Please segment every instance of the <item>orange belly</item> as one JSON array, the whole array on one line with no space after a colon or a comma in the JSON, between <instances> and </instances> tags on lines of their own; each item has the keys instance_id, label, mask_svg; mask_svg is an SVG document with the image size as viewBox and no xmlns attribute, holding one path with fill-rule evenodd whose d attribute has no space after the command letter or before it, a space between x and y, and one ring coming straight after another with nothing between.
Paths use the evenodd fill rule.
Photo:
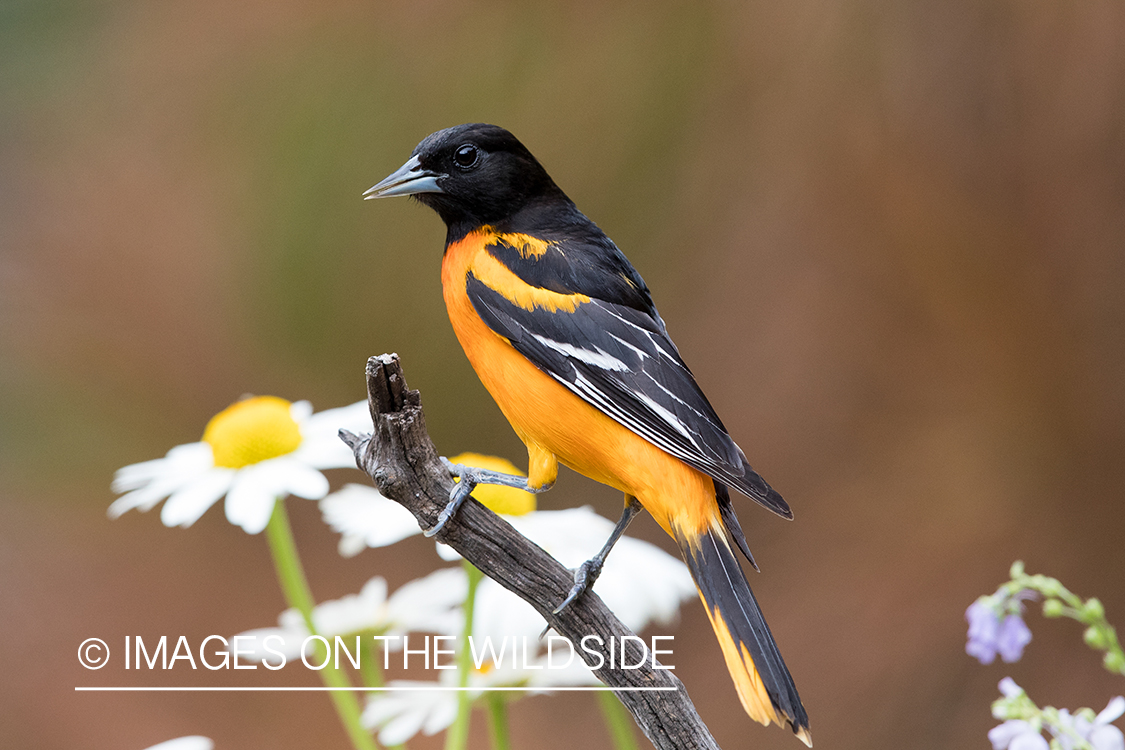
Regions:
<instances>
[{"instance_id":1,"label":"orange belly","mask_svg":"<svg viewBox=\"0 0 1125 750\"><path fill-rule=\"evenodd\" d=\"M474 369L529 452L529 478L534 487L553 480L554 459L584 475L636 497L668 534L694 536L719 522L713 480L645 440L589 404L536 367L479 318L465 292L465 278L469 271L491 286L511 273L483 249L494 235L485 228L448 247L443 262L442 277L445 302L456 335ZM564 296L538 289L517 303L566 308Z\"/></svg>"}]
</instances>

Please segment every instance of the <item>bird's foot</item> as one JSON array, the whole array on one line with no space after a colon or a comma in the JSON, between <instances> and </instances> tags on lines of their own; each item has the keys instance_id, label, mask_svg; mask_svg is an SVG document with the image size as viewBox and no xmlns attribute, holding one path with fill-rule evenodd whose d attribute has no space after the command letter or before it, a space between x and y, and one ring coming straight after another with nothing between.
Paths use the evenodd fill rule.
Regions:
<instances>
[{"instance_id":1,"label":"bird's foot","mask_svg":"<svg viewBox=\"0 0 1125 750\"><path fill-rule=\"evenodd\" d=\"M557 615L579 598L579 597L593 586L601 572L604 561L599 555L584 562L574 570L573 584L567 596L559 606L553 610L552 614ZM539 635L537 639L542 640L553 626L549 622Z\"/></svg>"},{"instance_id":2,"label":"bird's foot","mask_svg":"<svg viewBox=\"0 0 1125 750\"><path fill-rule=\"evenodd\" d=\"M423 532L428 539L439 533L453 516L475 488L478 482L475 476L475 471L466 467L457 467L463 470L459 475L461 480L456 483L450 493L449 501L439 514L438 518L434 526Z\"/></svg>"},{"instance_id":3,"label":"bird's foot","mask_svg":"<svg viewBox=\"0 0 1125 750\"><path fill-rule=\"evenodd\" d=\"M468 479L472 481L474 486L478 484L490 484L511 487L537 494L545 492L552 487L554 483L549 483L539 487L532 487L526 477L452 463L446 457L441 457L441 461L452 476L460 478L462 484Z\"/></svg>"},{"instance_id":4,"label":"bird's foot","mask_svg":"<svg viewBox=\"0 0 1125 750\"><path fill-rule=\"evenodd\" d=\"M432 528L423 532L426 537L432 537L439 533L445 525L479 484L490 484L511 487L538 494L549 490L552 485L548 484L536 488L530 486L526 477L451 463L446 457L441 457L441 461L451 475L460 479L451 490L449 502L440 513L437 521Z\"/></svg>"},{"instance_id":5,"label":"bird's foot","mask_svg":"<svg viewBox=\"0 0 1125 750\"><path fill-rule=\"evenodd\" d=\"M601 572L603 563L602 559L596 557L582 563L574 572L574 580L573 585L568 595L558 607L553 610L553 614L559 614L580 596L593 586Z\"/></svg>"}]
</instances>

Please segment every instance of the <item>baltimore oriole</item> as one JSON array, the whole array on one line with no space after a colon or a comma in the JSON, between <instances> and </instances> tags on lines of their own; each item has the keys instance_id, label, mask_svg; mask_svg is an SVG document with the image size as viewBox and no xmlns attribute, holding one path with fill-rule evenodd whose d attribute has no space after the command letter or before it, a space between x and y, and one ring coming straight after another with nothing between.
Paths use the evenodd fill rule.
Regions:
<instances>
[{"instance_id":1,"label":"baltimore oriole","mask_svg":"<svg viewBox=\"0 0 1125 750\"><path fill-rule=\"evenodd\" d=\"M445 522L477 482L506 483L542 492L555 482L559 463L626 493L625 513L603 550L575 573L575 586L560 610L593 583L610 548L642 505L677 542L695 580L744 709L761 724L787 723L798 737L811 746L807 713L729 542L730 538L754 565L726 487L733 487L784 518L793 518L787 503L753 470L700 389L669 336L644 281L617 247L556 185L533 155L508 131L488 124L468 124L436 132L421 141L405 165L363 194L366 199L409 194L436 211L448 227L442 270L443 295L455 333L474 369L526 447L530 460L527 480L452 467L462 479L433 532Z\"/></svg>"}]
</instances>

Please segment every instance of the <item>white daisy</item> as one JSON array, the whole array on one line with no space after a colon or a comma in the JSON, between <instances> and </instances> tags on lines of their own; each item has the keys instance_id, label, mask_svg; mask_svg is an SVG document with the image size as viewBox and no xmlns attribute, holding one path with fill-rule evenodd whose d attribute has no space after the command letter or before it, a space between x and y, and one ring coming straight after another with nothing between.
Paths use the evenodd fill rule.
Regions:
<instances>
[{"instance_id":1,"label":"white daisy","mask_svg":"<svg viewBox=\"0 0 1125 750\"><path fill-rule=\"evenodd\" d=\"M682 561L645 541L623 535L608 558L593 588L628 628L640 633L651 621L666 624L672 620L682 602L697 595L693 580ZM575 568L598 552L610 534L615 524L586 507L554 511L537 511L535 495L518 489L494 485L479 485L472 495L512 524L514 528L569 568ZM320 501L325 522L341 534L340 553L352 556L365 547L382 547L422 532L411 513L368 486L350 485ZM478 589L474 635L497 633L538 635L544 624L543 618L528 604L490 579L483 580ZM503 459L477 454L462 454L450 460L455 463L519 475L517 467ZM457 560L461 557L447 545L437 543L438 554L445 560Z\"/></svg>"},{"instance_id":2,"label":"white daisy","mask_svg":"<svg viewBox=\"0 0 1125 750\"><path fill-rule=\"evenodd\" d=\"M396 502L385 497L372 487L355 484L350 484L320 501L320 507L325 523L342 535L337 549L343 557L352 557L367 547L376 548L389 545L422 532L412 513Z\"/></svg>"},{"instance_id":3,"label":"white daisy","mask_svg":"<svg viewBox=\"0 0 1125 750\"><path fill-rule=\"evenodd\" d=\"M321 603L313 609L313 622L318 635L329 637L371 633L377 635L400 636L410 631L454 635L461 631L463 619L461 608L467 593L467 576L462 568L446 568L405 584L388 598L386 581L381 577L371 578L359 593ZM267 637L274 637L268 645L272 649L285 655L287 661L300 657L302 644L306 645L306 655L312 655L313 642L305 642L310 635L300 611L291 608L279 615L279 627L257 629L241 633L236 637L253 639L238 648L240 655L255 661L277 657L265 649ZM382 642L390 651L401 649L401 640L396 637Z\"/></svg>"},{"instance_id":4,"label":"white daisy","mask_svg":"<svg viewBox=\"0 0 1125 750\"><path fill-rule=\"evenodd\" d=\"M547 692L554 687L601 684L575 652L556 638L538 639L545 621L528 603L487 577L476 586L472 637L476 649L468 678L471 700L482 696L484 687L525 687L528 694ZM684 563L647 542L623 536L608 559L594 588L626 625L637 632L653 621L666 622L674 617L682 600L695 596L695 587ZM536 511L535 495L517 489L483 484L474 490L474 497L509 521L516 529L567 566L575 567L598 552L615 525L587 507L558 511ZM450 727L457 715L458 691L443 689L457 685L456 672L442 672L439 682L395 681L388 686L393 690L370 696L361 721L386 745L401 744L420 731L429 736ZM343 535L340 552L353 555L365 546L380 547L421 532L412 515L368 486L352 485L320 502L326 522ZM464 453L451 461L517 475L518 470L504 459ZM438 552L445 560L459 560L459 555L446 545L438 544Z\"/></svg>"},{"instance_id":5,"label":"white daisy","mask_svg":"<svg viewBox=\"0 0 1125 750\"><path fill-rule=\"evenodd\" d=\"M404 743L420 731L429 736L448 728L456 718L459 692L450 689L458 683L456 671L442 672L439 682L395 680L389 683L389 691L370 695L361 719L365 727L378 732L378 740L387 747ZM549 693L552 687L601 684L577 656L567 666L547 665L546 656L542 655L524 666L514 667L507 663L494 666L490 659L482 662L481 669L469 669L470 700L477 700L487 687L527 687L527 692L505 693L510 700L520 696Z\"/></svg>"},{"instance_id":6,"label":"white daisy","mask_svg":"<svg viewBox=\"0 0 1125 750\"><path fill-rule=\"evenodd\" d=\"M276 397L265 396L242 399L210 419L200 442L176 446L163 458L127 466L117 471L113 484L113 492L126 493L111 505L107 514L114 519L130 509L149 510L167 497L160 516L164 525L188 527L201 517L208 508L224 496L227 520L254 535L264 530L277 499L289 495L318 500L326 495L330 486L320 470L355 466L353 452L337 437L337 431L342 428L357 432L372 430L366 401L314 414L308 401L292 403Z\"/></svg>"},{"instance_id":7,"label":"white daisy","mask_svg":"<svg viewBox=\"0 0 1125 750\"><path fill-rule=\"evenodd\" d=\"M342 535L338 547L340 554L346 557L354 556L364 549L388 546L403 539L422 533L417 521L411 513L395 501L388 499L371 486L350 484L320 501L320 506L325 523ZM518 489L494 485L479 485L473 492L474 497L499 514L520 514L535 510L535 495ZM453 458L451 462L513 474L520 474L519 470L505 459L473 453L463 453ZM452 561L459 558L455 553L444 558Z\"/></svg>"},{"instance_id":8,"label":"white daisy","mask_svg":"<svg viewBox=\"0 0 1125 750\"><path fill-rule=\"evenodd\" d=\"M622 535L608 557L593 589L621 621L631 630L641 633L650 623L669 624L675 617L682 602L696 596L696 589L686 565L680 560L648 542ZM587 506L555 511L535 511L505 518L516 530L541 547L568 568L575 568L598 552L614 528L614 522L599 515ZM539 634L544 624L543 618L528 604L490 579L484 579L478 589L478 614L474 623L474 633L480 627L482 633L497 631ZM503 594L514 600L508 607L501 607L499 603L481 606L481 597L499 597ZM438 551L457 554L445 544Z\"/></svg>"},{"instance_id":9,"label":"white daisy","mask_svg":"<svg viewBox=\"0 0 1125 750\"><path fill-rule=\"evenodd\" d=\"M360 720L367 729L378 732L379 742L388 747L403 744L420 731L428 737L449 727L457 717L457 695L454 691L422 688L441 688L441 683L395 680L388 687L400 689L393 692L380 693L369 699Z\"/></svg>"}]
</instances>

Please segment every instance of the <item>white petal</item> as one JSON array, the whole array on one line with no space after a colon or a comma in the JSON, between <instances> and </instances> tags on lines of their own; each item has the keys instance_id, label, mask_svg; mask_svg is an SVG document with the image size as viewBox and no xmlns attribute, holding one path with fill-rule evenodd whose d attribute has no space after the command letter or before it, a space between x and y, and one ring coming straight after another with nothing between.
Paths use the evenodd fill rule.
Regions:
<instances>
[{"instance_id":1,"label":"white petal","mask_svg":"<svg viewBox=\"0 0 1125 750\"><path fill-rule=\"evenodd\" d=\"M385 603L387 599L388 587L385 579L379 575L370 579L364 586L360 593L361 598L373 605L381 605Z\"/></svg>"},{"instance_id":2,"label":"white petal","mask_svg":"<svg viewBox=\"0 0 1125 750\"><path fill-rule=\"evenodd\" d=\"M361 723L368 728L374 728L383 724L402 713L417 710L425 710L433 701L432 694L436 691L415 689L439 687L441 683L429 681L394 680L388 683L389 691L370 694L361 717ZM410 690L395 690L402 687L411 688Z\"/></svg>"},{"instance_id":3,"label":"white petal","mask_svg":"<svg viewBox=\"0 0 1125 750\"><path fill-rule=\"evenodd\" d=\"M201 517L229 488L235 472L229 469L214 468L199 476L196 480L176 491L163 506L160 519L167 527L177 526L188 527Z\"/></svg>"},{"instance_id":4,"label":"white petal","mask_svg":"<svg viewBox=\"0 0 1125 750\"><path fill-rule=\"evenodd\" d=\"M307 627L303 616L300 611L295 608L289 608L279 615L278 621L281 628L287 630L300 630L307 633Z\"/></svg>"},{"instance_id":5,"label":"white petal","mask_svg":"<svg viewBox=\"0 0 1125 750\"><path fill-rule=\"evenodd\" d=\"M462 557L458 552L448 545L439 541L440 542L436 542L436 552L441 559L448 562L453 562L462 559Z\"/></svg>"},{"instance_id":6,"label":"white petal","mask_svg":"<svg viewBox=\"0 0 1125 750\"><path fill-rule=\"evenodd\" d=\"M115 474L113 485L113 492L122 492L134 489L161 477L185 477L205 471L213 466L213 455L209 443L198 442L174 447L163 458L130 465L119 469Z\"/></svg>"},{"instance_id":7,"label":"white petal","mask_svg":"<svg viewBox=\"0 0 1125 750\"><path fill-rule=\"evenodd\" d=\"M1005 677L1000 682L998 686L999 690L1005 697L1010 698L1016 697L1025 691L1017 685L1011 677Z\"/></svg>"},{"instance_id":8,"label":"white petal","mask_svg":"<svg viewBox=\"0 0 1125 750\"><path fill-rule=\"evenodd\" d=\"M336 437L337 430L344 429L358 433L369 433L373 430L368 401L360 401L347 406L325 410L312 416L305 427L308 431L320 434L326 434Z\"/></svg>"},{"instance_id":9,"label":"white petal","mask_svg":"<svg viewBox=\"0 0 1125 750\"><path fill-rule=\"evenodd\" d=\"M1095 750L1125 750L1125 734L1115 726L1106 724L1096 727L1091 733L1088 740Z\"/></svg>"},{"instance_id":10,"label":"white petal","mask_svg":"<svg viewBox=\"0 0 1125 750\"><path fill-rule=\"evenodd\" d=\"M163 499L179 490L195 484L198 479L214 469L214 460L208 443L189 443L185 445L177 445L162 459L137 463L118 471L114 484L115 491L136 487L131 493L114 501L107 511L110 518L115 518L132 509L150 510Z\"/></svg>"},{"instance_id":11,"label":"white petal","mask_svg":"<svg viewBox=\"0 0 1125 750\"><path fill-rule=\"evenodd\" d=\"M320 505L324 520L332 529L353 539L358 538L369 547L383 547L422 532L413 515L399 504L379 494L374 488L355 484L351 484L321 500Z\"/></svg>"},{"instance_id":12,"label":"white petal","mask_svg":"<svg viewBox=\"0 0 1125 750\"><path fill-rule=\"evenodd\" d=\"M439 700L431 707L431 711L423 727L424 734L430 736L451 726L456 719L457 709L457 699L449 699L456 693L444 693L439 695Z\"/></svg>"},{"instance_id":13,"label":"white petal","mask_svg":"<svg viewBox=\"0 0 1125 750\"><path fill-rule=\"evenodd\" d=\"M1110 700L1105 709L1097 715L1094 721L1095 725L1109 724L1114 721L1125 713L1125 696L1117 696Z\"/></svg>"},{"instance_id":14,"label":"white petal","mask_svg":"<svg viewBox=\"0 0 1125 750\"><path fill-rule=\"evenodd\" d=\"M186 736L177 739L169 740L147 748L147 750L213 750L214 745L213 741L208 738L201 736Z\"/></svg>"},{"instance_id":15,"label":"white petal","mask_svg":"<svg viewBox=\"0 0 1125 750\"><path fill-rule=\"evenodd\" d=\"M526 685L535 693L549 692L550 688L570 685L599 684L591 672L582 665L580 657L576 654L573 660L567 663L568 656L565 651L565 646L555 643L555 663L548 668L547 653L533 655L538 639L534 636L519 638L515 650L517 663L513 666L510 642L509 653L501 663L493 665L492 653L488 653L485 662L494 667L483 674L474 672L471 677L471 685L484 687ZM527 657L525 662L524 651L523 638L527 640Z\"/></svg>"},{"instance_id":16,"label":"white petal","mask_svg":"<svg viewBox=\"0 0 1125 750\"><path fill-rule=\"evenodd\" d=\"M598 685L603 684L584 663L577 652L573 660L567 665L566 646L555 644L555 657L553 663L549 664L545 655L539 662L545 669L531 671L527 684L534 687L545 688L553 687L587 685ZM566 667L559 667L563 663Z\"/></svg>"},{"instance_id":17,"label":"white petal","mask_svg":"<svg viewBox=\"0 0 1125 750\"><path fill-rule=\"evenodd\" d=\"M482 643L484 638L491 638L495 649L499 651L506 635L522 645L525 639L528 644L528 653L532 655L538 646L537 637L546 624L543 618L530 604L491 579L485 577L478 586L474 608L473 637Z\"/></svg>"},{"instance_id":18,"label":"white petal","mask_svg":"<svg viewBox=\"0 0 1125 750\"><path fill-rule=\"evenodd\" d=\"M1019 735L1032 731L1030 726L1027 722L1020 720L1009 720L995 727L989 731L987 736L991 743L994 750L1005 750L1014 738Z\"/></svg>"},{"instance_id":19,"label":"white petal","mask_svg":"<svg viewBox=\"0 0 1125 750\"><path fill-rule=\"evenodd\" d=\"M346 429L354 433L370 433L373 428L367 403L363 401L344 407L324 411L311 416L308 421L301 425L302 443L294 455L315 468L355 468L355 459L352 450L338 438L339 429Z\"/></svg>"},{"instance_id":20,"label":"white petal","mask_svg":"<svg viewBox=\"0 0 1125 750\"><path fill-rule=\"evenodd\" d=\"M623 536L609 556L594 589L627 627L639 633L651 622L668 623L675 617L682 603L697 596L696 587L685 564L654 545L634 538Z\"/></svg>"},{"instance_id":21,"label":"white petal","mask_svg":"<svg viewBox=\"0 0 1125 750\"><path fill-rule=\"evenodd\" d=\"M401 694L383 692L370 694L366 705L361 715L361 724L369 729L376 729L401 711L400 700Z\"/></svg>"},{"instance_id":22,"label":"white petal","mask_svg":"<svg viewBox=\"0 0 1125 750\"><path fill-rule=\"evenodd\" d=\"M348 558L353 557L363 551L367 546L363 538L359 536L345 534L341 536L338 545L338 553L343 557Z\"/></svg>"},{"instance_id":23,"label":"white petal","mask_svg":"<svg viewBox=\"0 0 1125 750\"><path fill-rule=\"evenodd\" d=\"M292 457L311 467L319 469L346 468L356 468L356 460L353 451L337 436L333 435L330 439L326 438L310 438L304 439L300 447L292 453Z\"/></svg>"},{"instance_id":24,"label":"white petal","mask_svg":"<svg viewBox=\"0 0 1125 750\"><path fill-rule=\"evenodd\" d=\"M594 589L629 628L639 632L652 621L666 622L675 616L681 603L696 596L696 590L687 567L681 561L648 542L626 536L621 538L608 558ZM574 568L597 553L613 529L615 523L598 515L589 506L558 511L539 511L506 519L519 531L538 544L568 567Z\"/></svg>"},{"instance_id":25,"label":"white petal","mask_svg":"<svg viewBox=\"0 0 1125 750\"><path fill-rule=\"evenodd\" d=\"M114 493L121 493L136 489L145 485L164 473L169 461L165 457L122 467L116 471L111 487Z\"/></svg>"},{"instance_id":26,"label":"white petal","mask_svg":"<svg viewBox=\"0 0 1125 750\"><path fill-rule=\"evenodd\" d=\"M269 482L264 481L251 470L257 467L249 467L238 472L227 495L225 506L226 517L230 523L241 527L249 534L259 534L267 525L279 493L275 487L271 487Z\"/></svg>"},{"instance_id":27,"label":"white petal","mask_svg":"<svg viewBox=\"0 0 1125 750\"><path fill-rule=\"evenodd\" d=\"M259 472L266 477L265 481L277 490L276 495L289 494L306 499L319 500L327 495L329 488L328 480L318 471L288 456L283 456L260 463L247 469Z\"/></svg>"},{"instance_id":28,"label":"white petal","mask_svg":"<svg viewBox=\"0 0 1125 750\"><path fill-rule=\"evenodd\" d=\"M117 472L112 488L115 492L133 490L115 501L106 512L110 518L117 518L128 510L135 508L145 511L149 510L161 500L188 485L213 468L213 461L210 446L205 443L195 443L174 447L164 458L125 467Z\"/></svg>"},{"instance_id":29,"label":"white petal","mask_svg":"<svg viewBox=\"0 0 1125 750\"><path fill-rule=\"evenodd\" d=\"M107 514L110 519L116 519L127 511L135 508L145 511L151 510L156 504L180 488L184 482L177 480L164 479L155 481L144 487L132 491L114 501L107 510Z\"/></svg>"},{"instance_id":30,"label":"white petal","mask_svg":"<svg viewBox=\"0 0 1125 750\"><path fill-rule=\"evenodd\" d=\"M360 720L369 728L382 726L379 736L380 742L387 746L403 743L415 735L422 727L434 707L444 701L449 701L453 693L443 693L439 691L419 690L385 693L369 700ZM402 686L419 687L428 686L437 687L439 683L432 683L405 681L392 681L391 687ZM456 703L456 698L451 699Z\"/></svg>"},{"instance_id":31,"label":"white petal","mask_svg":"<svg viewBox=\"0 0 1125 750\"><path fill-rule=\"evenodd\" d=\"M1009 746L1009 750L1049 750L1049 744L1039 732L1029 731L1028 732L1015 736Z\"/></svg>"},{"instance_id":32,"label":"white petal","mask_svg":"<svg viewBox=\"0 0 1125 750\"><path fill-rule=\"evenodd\" d=\"M313 617L318 633L328 636L353 634L364 630L378 628L383 624L387 585L383 578L376 577L369 580L359 594L347 595L339 599L326 601L316 606L313 613Z\"/></svg>"},{"instance_id":33,"label":"white petal","mask_svg":"<svg viewBox=\"0 0 1125 750\"><path fill-rule=\"evenodd\" d=\"M462 623L461 605L465 599L468 587L467 576L461 567L437 570L426 576L403 585L386 602L386 624L396 630L433 632L440 634L455 634L460 631Z\"/></svg>"},{"instance_id":34,"label":"white petal","mask_svg":"<svg viewBox=\"0 0 1125 750\"><path fill-rule=\"evenodd\" d=\"M310 402L305 399L300 401L292 402L290 406L290 415L292 419L300 425L306 422L313 415L313 408Z\"/></svg>"},{"instance_id":35,"label":"white petal","mask_svg":"<svg viewBox=\"0 0 1125 750\"><path fill-rule=\"evenodd\" d=\"M387 721L385 725L379 733L378 738L383 745L390 747L403 744L417 734L425 720L426 714L420 709L404 711Z\"/></svg>"}]
</instances>

